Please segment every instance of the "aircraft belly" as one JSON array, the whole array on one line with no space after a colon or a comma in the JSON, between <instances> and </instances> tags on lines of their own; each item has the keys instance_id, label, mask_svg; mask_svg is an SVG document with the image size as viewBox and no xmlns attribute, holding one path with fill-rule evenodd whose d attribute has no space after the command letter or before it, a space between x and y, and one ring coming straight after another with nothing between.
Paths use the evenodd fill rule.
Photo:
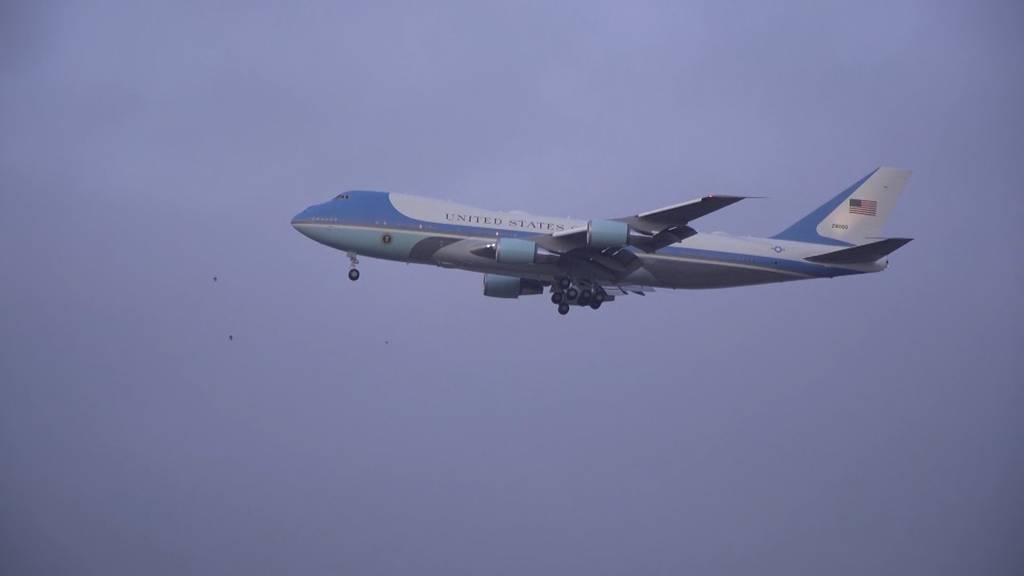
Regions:
<instances>
[{"instance_id":1,"label":"aircraft belly","mask_svg":"<svg viewBox=\"0 0 1024 576\"><path fill-rule=\"evenodd\" d=\"M562 275L600 277L591 270L564 269L555 264L501 264L490 258L477 255L471 251L490 241L484 238L440 235L426 231L335 226L326 226L317 228L315 239L324 244L339 250L350 251L369 257L442 266L476 272L508 275L547 281ZM802 276L761 267L739 263L660 256L640 255L643 265L624 279L623 283L671 288L714 288L779 282L798 279Z\"/></svg>"},{"instance_id":2,"label":"aircraft belly","mask_svg":"<svg viewBox=\"0 0 1024 576\"><path fill-rule=\"evenodd\" d=\"M673 258L644 258L644 270L650 274L656 286L694 289L727 287L779 282L799 279L799 276L764 268L711 261L701 261Z\"/></svg>"},{"instance_id":3,"label":"aircraft belly","mask_svg":"<svg viewBox=\"0 0 1024 576\"><path fill-rule=\"evenodd\" d=\"M500 264L493 259L472 254L471 250L489 241L483 238L440 235L426 231L335 226L317 227L314 238L321 243L339 250L355 252L361 256L423 264L431 264L476 272L512 275L541 280L549 280L559 274L557 266L544 264Z\"/></svg>"}]
</instances>

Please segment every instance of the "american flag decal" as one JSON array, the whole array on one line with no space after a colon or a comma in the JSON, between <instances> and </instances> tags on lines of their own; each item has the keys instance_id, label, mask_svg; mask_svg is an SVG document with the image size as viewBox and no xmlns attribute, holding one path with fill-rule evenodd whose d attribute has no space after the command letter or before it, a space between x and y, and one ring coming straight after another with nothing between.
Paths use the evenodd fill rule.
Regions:
<instances>
[{"instance_id":1,"label":"american flag decal","mask_svg":"<svg viewBox=\"0 0 1024 576\"><path fill-rule=\"evenodd\" d=\"M876 216L877 202L873 200L851 199L849 201L849 213L871 216Z\"/></svg>"}]
</instances>

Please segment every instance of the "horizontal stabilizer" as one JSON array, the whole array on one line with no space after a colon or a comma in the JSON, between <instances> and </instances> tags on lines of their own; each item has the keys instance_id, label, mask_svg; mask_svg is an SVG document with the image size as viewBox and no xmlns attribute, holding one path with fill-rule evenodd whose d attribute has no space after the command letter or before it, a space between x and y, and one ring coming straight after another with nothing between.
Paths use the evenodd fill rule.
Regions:
<instances>
[{"instance_id":1,"label":"horizontal stabilizer","mask_svg":"<svg viewBox=\"0 0 1024 576\"><path fill-rule=\"evenodd\" d=\"M825 264L845 264L868 263L876 261L884 257L910 242L911 238L889 238L853 247L805 258L808 261Z\"/></svg>"}]
</instances>

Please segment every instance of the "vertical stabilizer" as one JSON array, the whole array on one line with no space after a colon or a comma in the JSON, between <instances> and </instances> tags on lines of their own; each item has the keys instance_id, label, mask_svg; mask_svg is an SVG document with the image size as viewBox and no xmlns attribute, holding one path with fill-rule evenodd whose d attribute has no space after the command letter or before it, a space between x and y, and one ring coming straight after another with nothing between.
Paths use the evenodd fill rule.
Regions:
<instances>
[{"instance_id":1,"label":"vertical stabilizer","mask_svg":"<svg viewBox=\"0 0 1024 576\"><path fill-rule=\"evenodd\" d=\"M882 229L889 214L899 197L911 171L887 167L880 167L776 236L779 239L838 245L856 245L874 241L882 237Z\"/></svg>"}]
</instances>

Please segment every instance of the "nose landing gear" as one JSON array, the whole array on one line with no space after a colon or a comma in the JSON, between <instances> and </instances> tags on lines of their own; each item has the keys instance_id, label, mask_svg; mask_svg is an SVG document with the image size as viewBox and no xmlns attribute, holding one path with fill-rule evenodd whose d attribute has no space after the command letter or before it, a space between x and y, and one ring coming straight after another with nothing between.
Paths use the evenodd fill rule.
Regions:
<instances>
[{"instance_id":1,"label":"nose landing gear","mask_svg":"<svg viewBox=\"0 0 1024 576\"><path fill-rule=\"evenodd\" d=\"M355 252L348 252L347 255L350 261L350 269L348 273L348 276L351 281L357 281L360 277L360 273L357 267L359 263L357 255Z\"/></svg>"}]
</instances>

